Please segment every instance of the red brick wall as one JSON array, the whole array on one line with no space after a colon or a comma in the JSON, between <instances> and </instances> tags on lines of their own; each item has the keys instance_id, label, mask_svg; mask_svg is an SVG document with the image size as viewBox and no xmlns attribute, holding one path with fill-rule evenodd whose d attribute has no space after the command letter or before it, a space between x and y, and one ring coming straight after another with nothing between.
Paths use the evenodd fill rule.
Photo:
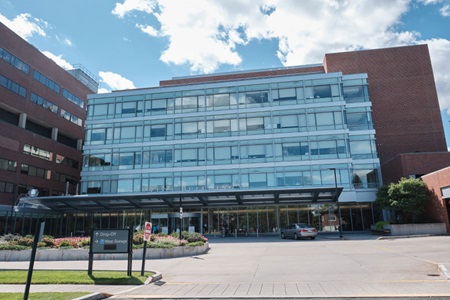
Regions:
<instances>
[{"instance_id":1,"label":"red brick wall","mask_svg":"<svg viewBox=\"0 0 450 300\"><path fill-rule=\"evenodd\" d=\"M177 79L168 80L160 81L160 86L170 86L188 84L194 84L210 82L223 81L244 79L248 79L269 77L285 75L303 74L312 73L324 73L324 69L323 66L312 66L308 67L289 68L274 70L269 70L250 72L235 73L229 74L218 74L195 77L189 77Z\"/></svg>"},{"instance_id":2,"label":"red brick wall","mask_svg":"<svg viewBox=\"0 0 450 300\"><path fill-rule=\"evenodd\" d=\"M43 54L0 22L0 47L11 53L30 66L29 75L23 72L4 60L0 58L0 73L28 90L25 99L0 85L0 108L15 114L26 113L28 120L48 128L58 128L59 132L73 139L84 139L84 128L76 125L60 117L60 108L84 120L86 119L86 110L67 100L62 94L64 88L82 100L87 104L87 95L93 92L83 84L48 58ZM54 191L65 192L65 183L26 175L19 172L22 163L49 170L65 174L79 178L82 161L82 152L14 125L4 122L0 122L0 157L17 162L17 172L0 170L0 181L11 182L17 185L29 186L46 189L50 192ZM24 143L53 152L52 162L37 158L23 153ZM53 113L46 109L31 102L30 97L31 92L35 93L58 106L58 114ZM32 77L35 69L61 86L59 94L45 86ZM60 164L56 164L55 159L56 154L64 155L79 162L79 169ZM0 198L0 204L13 204L17 199L17 194L1 193ZM72 183L69 190L71 194L75 194L75 187Z\"/></svg>"},{"instance_id":3,"label":"red brick wall","mask_svg":"<svg viewBox=\"0 0 450 300\"><path fill-rule=\"evenodd\" d=\"M426 175L422 177L423 180L427 185L430 190L433 194L433 200L427 208L427 214L430 219L437 222L441 222L445 223L447 228L447 232L450 232L449 218L446 207L445 201L450 201L442 198L441 188L450 186L450 167L431 173Z\"/></svg>"},{"instance_id":4,"label":"red brick wall","mask_svg":"<svg viewBox=\"0 0 450 300\"><path fill-rule=\"evenodd\" d=\"M324 65L326 72L336 72L341 71L345 74L368 73L369 91L370 97L373 107L373 120L376 133L377 147L381 163L387 162L401 153L447 151L445 138L431 63L427 45L412 46L330 54L325 54Z\"/></svg>"},{"instance_id":5,"label":"red brick wall","mask_svg":"<svg viewBox=\"0 0 450 300\"><path fill-rule=\"evenodd\" d=\"M396 182L402 177L406 177L409 175L424 175L450 166L450 152L436 152L434 153L408 153L400 154L393 159L385 163L381 167L383 178L383 183L387 184L391 182Z\"/></svg>"}]
</instances>

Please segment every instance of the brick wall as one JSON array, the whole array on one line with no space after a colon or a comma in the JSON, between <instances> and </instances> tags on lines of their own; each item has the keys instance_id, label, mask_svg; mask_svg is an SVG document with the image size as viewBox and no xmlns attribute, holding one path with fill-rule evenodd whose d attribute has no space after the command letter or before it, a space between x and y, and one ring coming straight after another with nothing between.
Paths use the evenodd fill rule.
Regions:
<instances>
[{"instance_id":1,"label":"brick wall","mask_svg":"<svg viewBox=\"0 0 450 300\"><path fill-rule=\"evenodd\" d=\"M400 154L393 159L383 164L381 167L383 178L383 183L387 184L391 182L397 182L402 177L406 177L409 175L419 175L421 176L450 166L450 152L436 152L432 153L408 153Z\"/></svg>"},{"instance_id":2,"label":"brick wall","mask_svg":"<svg viewBox=\"0 0 450 300\"><path fill-rule=\"evenodd\" d=\"M373 106L373 121L376 132L377 148L381 163L387 162L401 153L447 151L445 137L439 107L432 68L427 45L411 46L351 52L326 54L324 60L324 65L326 72L334 72L341 71L345 74L362 73L367 73L368 77L370 98Z\"/></svg>"},{"instance_id":3,"label":"brick wall","mask_svg":"<svg viewBox=\"0 0 450 300\"><path fill-rule=\"evenodd\" d=\"M429 219L433 221L445 223L447 228L447 232L450 232L449 216L447 210L445 201L450 201L449 199L443 199L442 197L441 188L450 186L450 167L428 174L422 177L423 181L425 182L432 193L433 197L433 201L431 201L428 207L426 212Z\"/></svg>"}]
</instances>

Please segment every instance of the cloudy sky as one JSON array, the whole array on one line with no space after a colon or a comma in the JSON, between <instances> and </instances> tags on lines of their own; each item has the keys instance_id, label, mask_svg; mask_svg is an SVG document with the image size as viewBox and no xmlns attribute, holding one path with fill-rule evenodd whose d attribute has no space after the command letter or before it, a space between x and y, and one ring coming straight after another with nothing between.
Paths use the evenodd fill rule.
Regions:
<instances>
[{"instance_id":1,"label":"cloudy sky","mask_svg":"<svg viewBox=\"0 0 450 300\"><path fill-rule=\"evenodd\" d=\"M450 0L212 0L67 0L63 1L45 0L0 0L0 21L9 27L63 67L80 63L101 80L100 92L122 89L157 86L160 80L193 74L246 70L321 63L325 53L406 45L425 44L429 46L448 144L450 144L450 28Z\"/></svg>"}]
</instances>

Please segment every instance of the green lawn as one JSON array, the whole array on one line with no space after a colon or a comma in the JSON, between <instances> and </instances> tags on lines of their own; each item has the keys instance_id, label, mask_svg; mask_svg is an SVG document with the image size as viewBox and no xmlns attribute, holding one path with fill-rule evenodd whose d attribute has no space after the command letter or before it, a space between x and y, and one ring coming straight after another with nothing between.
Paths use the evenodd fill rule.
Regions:
<instances>
[{"instance_id":1,"label":"green lawn","mask_svg":"<svg viewBox=\"0 0 450 300\"><path fill-rule=\"evenodd\" d=\"M33 300L60 300L73 299L86 295L90 294L91 293L83 292L77 292L55 293L46 293L41 292L37 293L30 293L28 299ZM23 299L24 295L23 293L0 293L0 300L21 300Z\"/></svg>"},{"instance_id":2,"label":"green lawn","mask_svg":"<svg viewBox=\"0 0 450 300\"><path fill-rule=\"evenodd\" d=\"M86 271L82 270L79 271L75 270L34 270L32 277L32 284L86 284L109 285L139 285L144 283L153 273L149 272L145 272L145 276L140 276L140 272L133 272L131 277L127 275L127 271L93 271L93 275L89 276ZM0 284L26 284L28 270L0 270Z\"/></svg>"}]
</instances>

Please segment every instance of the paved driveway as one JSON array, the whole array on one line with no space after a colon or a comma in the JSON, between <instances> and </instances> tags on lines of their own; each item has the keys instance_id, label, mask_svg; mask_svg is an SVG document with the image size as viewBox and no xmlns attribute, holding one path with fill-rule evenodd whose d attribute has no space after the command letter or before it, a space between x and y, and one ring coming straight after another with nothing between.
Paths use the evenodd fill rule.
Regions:
<instances>
[{"instance_id":1,"label":"paved driveway","mask_svg":"<svg viewBox=\"0 0 450 300\"><path fill-rule=\"evenodd\" d=\"M439 264L450 266L450 236L405 238L382 240L376 240L374 236L366 235L345 235L344 241L331 236L320 236L315 240L282 240L276 237L262 238L224 238L210 239L210 253L193 257L152 260L146 260L146 269L160 271L163 277L158 283L133 288L96 286L88 290L114 293L116 299L143 298L290 298L313 297L375 297L386 298L391 297L450 296L450 282L438 269ZM44 268L87 269L87 262L68 261L64 262L35 262L35 269ZM107 269L126 270L127 261L94 261L94 270ZM0 268L28 268L28 262L0 262ZM141 261L135 260L133 264L133 270L140 270ZM31 290L37 291L42 289L34 284Z\"/></svg>"},{"instance_id":2,"label":"paved driveway","mask_svg":"<svg viewBox=\"0 0 450 300\"><path fill-rule=\"evenodd\" d=\"M354 235L345 240L332 239L323 237L316 240L281 240L277 238L243 239L212 239L210 243L211 249L207 255L166 260L147 261L148 268L158 270L164 275L159 283L138 288L128 294L137 297L175 298L179 297L204 298L271 297L363 297L374 296L379 297L402 296L450 296L450 281L438 271L438 263L450 263L450 237L427 237L400 239L376 240L370 236L360 236Z\"/></svg>"}]
</instances>

